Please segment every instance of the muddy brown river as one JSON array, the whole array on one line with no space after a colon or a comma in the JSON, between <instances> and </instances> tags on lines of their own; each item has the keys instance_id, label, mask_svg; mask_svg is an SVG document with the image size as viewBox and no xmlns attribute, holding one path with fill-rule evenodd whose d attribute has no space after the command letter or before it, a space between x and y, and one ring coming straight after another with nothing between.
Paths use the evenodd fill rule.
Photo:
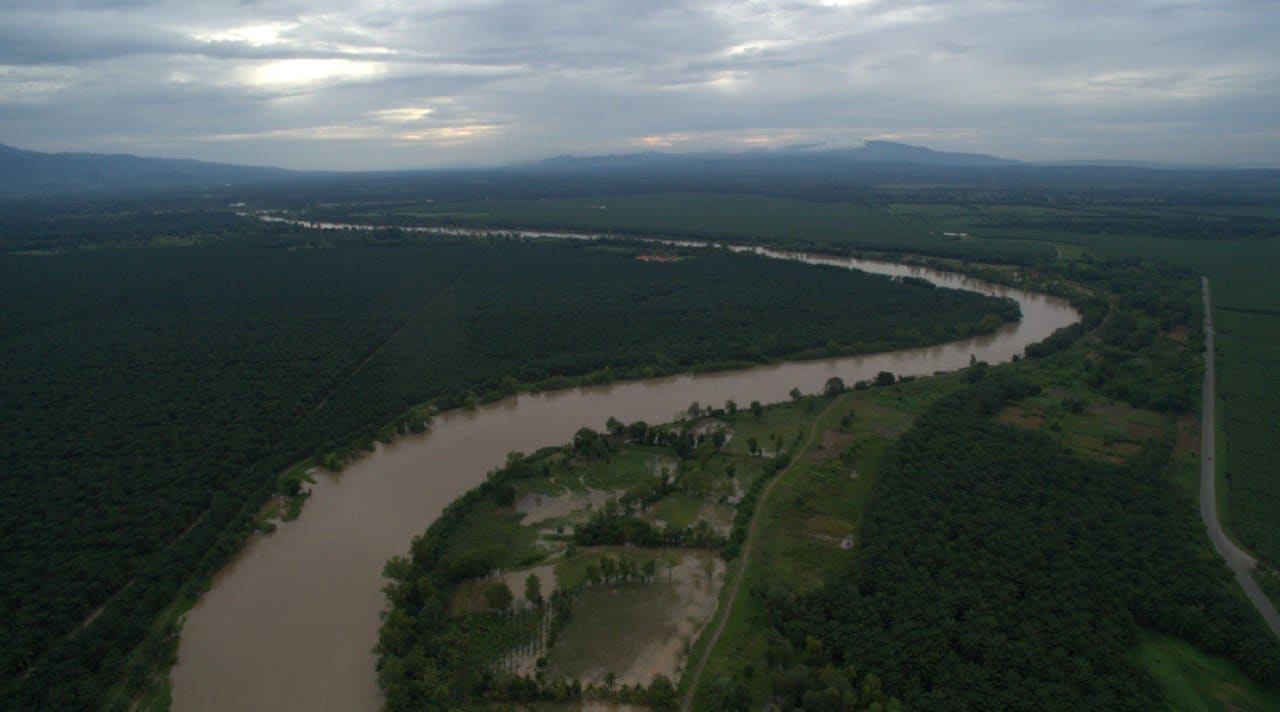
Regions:
<instances>
[{"instance_id":1,"label":"muddy brown river","mask_svg":"<svg viewBox=\"0 0 1280 712\"><path fill-rule=\"evenodd\" d=\"M816 263L838 264L883 274L921 276L940 285L1011 297L1020 302L1023 319L992 334L936 346L849 358L787 363L732 372L679 376L533 395L524 393L471 411L448 412L437 418L429 433L401 438L349 466L339 475L320 474L301 517L266 536L255 535L236 559L217 575L211 588L187 615L172 676L173 708L176 712L280 710L371 712L382 708L382 696L376 684L373 652L384 602L380 573L387 558L406 553L412 537L422 533L449 502L484 479L486 472L503 464L509 451L527 452L568 441L582 425L602 429L606 420L666 422L693 402L720 405L731 398L739 403L783 401L795 386L808 393L820 391L828 378L838 376L850 384L885 370L904 375L924 375L966 367L971 356L993 363L1008 361L1026 347L1080 318L1067 301L926 269L859 260L788 255Z\"/></svg>"}]
</instances>

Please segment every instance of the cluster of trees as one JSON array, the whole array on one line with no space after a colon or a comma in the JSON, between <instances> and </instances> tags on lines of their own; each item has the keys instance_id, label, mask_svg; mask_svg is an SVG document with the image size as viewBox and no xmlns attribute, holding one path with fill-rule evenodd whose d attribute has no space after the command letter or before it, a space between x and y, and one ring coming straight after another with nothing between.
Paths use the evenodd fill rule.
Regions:
<instances>
[{"instance_id":1,"label":"cluster of trees","mask_svg":"<svg viewBox=\"0 0 1280 712\"><path fill-rule=\"evenodd\" d=\"M650 558L641 563L622 555L616 559L608 556L602 556L598 563L588 564L586 568L586 578L589 585L616 582L626 582L638 579L645 582L653 580L657 574L657 563L655 559Z\"/></svg>"},{"instance_id":2,"label":"cluster of trees","mask_svg":"<svg viewBox=\"0 0 1280 712\"><path fill-rule=\"evenodd\" d=\"M607 507L595 513L586 522L575 529L574 541L582 546L619 545L630 545L650 548L673 547L715 548L725 544L725 538L719 534L703 520L699 520L696 524L684 527L676 527L669 524L660 528L623 509L611 510Z\"/></svg>"},{"instance_id":3,"label":"cluster of trees","mask_svg":"<svg viewBox=\"0 0 1280 712\"><path fill-rule=\"evenodd\" d=\"M496 676L490 687L494 698L511 703L527 704L539 702L560 703L576 703L586 701L602 702L617 705L646 705L653 710L673 710L678 707L679 697L674 683L664 675L655 675L648 685L636 684L618 684L615 674L609 673L602 679L585 683L577 679L569 680L558 679L541 681L534 677L511 675ZM431 707L420 707L419 709L436 709Z\"/></svg>"},{"instance_id":4,"label":"cluster of trees","mask_svg":"<svg viewBox=\"0 0 1280 712\"><path fill-rule=\"evenodd\" d=\"M699 700L703 708L736 712L744 712L759 708L749 688L763 677L768 709L826 712L895 712L901 709L901 702L886 694L879 678L874 672L860 675L853 665L840 667L832 663L831 656L819 639L808 638L803 646L797 647L774 631L768 636L764 670L757 670L754 664L749 664L740 675L722 674L699 688Z\"/></svg>"}]
</instances>

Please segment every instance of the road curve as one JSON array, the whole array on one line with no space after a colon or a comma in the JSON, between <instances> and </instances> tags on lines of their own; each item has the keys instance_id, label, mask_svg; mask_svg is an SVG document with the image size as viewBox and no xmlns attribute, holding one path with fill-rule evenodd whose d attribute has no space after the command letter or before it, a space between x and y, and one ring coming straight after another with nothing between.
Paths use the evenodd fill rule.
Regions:
<instances>
[{"instance_id":1,"label":"road curve","mask_svg":"<svg viewBox=\"0 0 1280 712\"><path fill-rule=\"evenodd\" d=\"M1201 490L1200 503L1201 515L1214 548L1228 564L1246 595L1276 636L1280 637L1280 614L1252 577L1251 573L1257 561L1233 543L1224 532L1219 521L1216 500L1215 366L1214 337L1208 277L1202 277L1205 343L1205 354L1202 413L1201 418Z\"/></svg>"}]
</instances>

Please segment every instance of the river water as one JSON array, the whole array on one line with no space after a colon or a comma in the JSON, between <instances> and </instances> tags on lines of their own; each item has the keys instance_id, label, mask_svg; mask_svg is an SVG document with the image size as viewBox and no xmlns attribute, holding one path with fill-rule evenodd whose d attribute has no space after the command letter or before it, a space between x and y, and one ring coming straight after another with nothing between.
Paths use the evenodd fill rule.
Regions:
<instances>
[{"instance_id":1,"label":"river water","mask_svg":"<svg viewBox=\"0 0 1280 712\"><path fill-rule=\"evenodd\" d=\"M852 259L769 253L817 263L843 265L881 274L924 277L937 284L1014 298L1021 306L1023 319L988 335L936 346L847 358L787 363L731 372L680 376L539 394L521 394L469 411L448 412L437 418L429 433L402 438L353 463L339 475L319 474L302 516L268 536L255 535L186 617L173 676L173 709L179 712L254 710L374 712L383 705L374 670L379 614L385 608L380 571L388 558L406 553L412 537L422 533L450 501L482 481L489 470L503 465L509 451L527 452L568 441L582 425L602 429L606 420L667 422L693 402L720 405L731 398L740 404L783 401L795 386L807 393L820 391L828 378L838 376L850 384L885 370L902 375L923 375L965 367L972 356L991 363L1003 362L1080 317L1064 300L926 269Z\"/></svg>"}]
</instances>

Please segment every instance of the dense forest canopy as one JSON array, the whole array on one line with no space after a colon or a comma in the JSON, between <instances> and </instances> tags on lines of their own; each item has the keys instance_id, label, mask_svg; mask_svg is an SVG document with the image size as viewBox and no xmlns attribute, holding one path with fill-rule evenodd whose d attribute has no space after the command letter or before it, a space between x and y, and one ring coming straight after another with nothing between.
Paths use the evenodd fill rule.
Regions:
<instances>
[{"instance_id":1,"label":"dense forest canopy","mask_svg":"<svg viewBox=\"0 0 1280 712\"><path fill-rule=\"evenodd\" d=\"M1007 378L991 379L938 403L899 441L885 467L861 531L862 543L846 576L813 595L771 600L775 626L801 647L809 637L821 641L837 663L877 670L889 691L918 709L1150 709L1158 700L1154 686L1125 655L1135 644L1140 626L1176 634L1239 662L1256 680L1275 686L1280 669L1280 648L1259 624L1254 611L1222 584L1221 564L1205 556L1200 536L1168 481L1169 444L1157 444L1123 466L1082 460L1045 433L990 422L1000 407L1037 390L1030 382Z\"/></svg>"}]
</instances>

